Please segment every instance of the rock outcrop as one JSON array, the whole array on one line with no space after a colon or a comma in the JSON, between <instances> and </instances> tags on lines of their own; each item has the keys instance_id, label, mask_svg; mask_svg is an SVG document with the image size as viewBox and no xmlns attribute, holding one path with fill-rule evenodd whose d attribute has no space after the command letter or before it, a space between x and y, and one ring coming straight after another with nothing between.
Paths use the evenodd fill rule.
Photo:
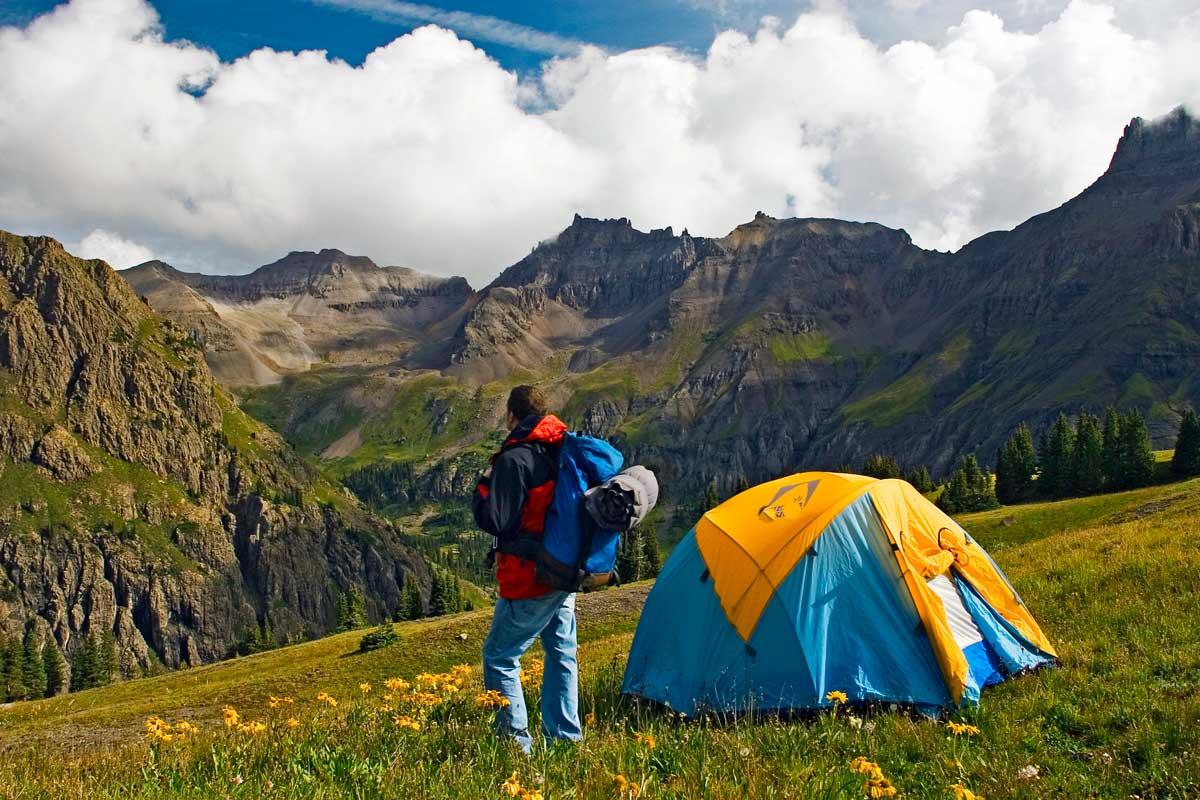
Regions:
<instances>
[{"instance_id":1,"label":"rock outcrop","mask_svg":"<svg viewBox=\"0 0 1200 800\"><path fill-rule=\"evenodd\" d=\"M221 658L242 635L268 627L280 639L318 635L334 627L336 602L344 591L362 592L369 615L378 620L394 611L405 579L429 589L429 568L392 525L364 510L344 489L329 482L270 430L247 417L212 377L190 333L157 315L104 262L76 260L53 240L0 233L0 630L13 635L31 621L46 628L68 654L87 636L114 633L125 671L203 663Z\"/></svg>"}]
</instances>

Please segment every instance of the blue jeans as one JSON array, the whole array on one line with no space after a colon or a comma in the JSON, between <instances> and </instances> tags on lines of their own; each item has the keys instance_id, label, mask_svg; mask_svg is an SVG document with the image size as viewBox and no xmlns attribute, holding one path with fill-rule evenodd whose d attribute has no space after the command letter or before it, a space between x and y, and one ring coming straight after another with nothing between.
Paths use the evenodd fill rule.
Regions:
<instances>
[{"instance_id":1,"label":"blue jeans","mask_svg":"<svg viewBox=\"0 0 1200 800\"><path fill-rule=\"evenodd\" d=\"M495 727L498 733L515 738L526 753L531 752L533 740L528 730L528 717L520 679L520 658L537 637L541 636L545 657L541 694L542 730L546 738L578 741L582 736L578 708L578 684L575 594L560 591L529 599L514 600L500 599L495 606L492 624L483 648L484 688L500 692L510 703L496 715Z\"/></svg>"}]
</instances>

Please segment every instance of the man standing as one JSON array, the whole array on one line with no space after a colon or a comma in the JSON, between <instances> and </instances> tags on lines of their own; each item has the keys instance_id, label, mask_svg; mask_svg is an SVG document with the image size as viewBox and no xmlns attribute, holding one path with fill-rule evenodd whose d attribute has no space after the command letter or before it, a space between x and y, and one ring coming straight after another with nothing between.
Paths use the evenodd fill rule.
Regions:
<instances>
[{"instance_id":1,"label":"man standing","mask_svg":"<svg viewBox=\"0 0 1200 800\"><path fill-rule=\"evenodd\" d=\"M496 574L500 596L483 650L485 688L499 691L510 703L497 714L496 731L515 738L527 754L533 745L520 678L520 657L540 635L545 655L541 702L542 730L547 739L578 740L582 735L578 711L575 602L574 593L555 590L537 581L529 547L543 534L546 515L554 496L559 449L567 428L557 417L548 413L544 394L534 386L515 386L507 400L507 424L511 431L478 483L472 508L478 527L496 537Z\"/></svg>"}]
</instances>

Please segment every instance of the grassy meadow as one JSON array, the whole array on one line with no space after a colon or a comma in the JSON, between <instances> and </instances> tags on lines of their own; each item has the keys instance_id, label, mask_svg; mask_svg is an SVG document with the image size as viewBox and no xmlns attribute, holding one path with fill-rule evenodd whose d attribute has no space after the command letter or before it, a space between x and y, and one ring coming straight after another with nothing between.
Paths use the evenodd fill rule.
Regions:
<instances>
[{"instance_id":1,"label":"grassy meadow","mask_svg":"<svg viewBox=\"0 0 1200 800\"><path fill-rule=\"evenodd\" d=\"M647 585L635 585L581 597L579 607L585 741L575 746L540 747L530 758L490 734L491 701L479 688L478 651L488 623L488 611L399 625L400 643L368 654L356 653L360 631L218 664L0 709L0 796L8 798L334 798L849 798L883 796L934 798L1200 798L1200 484L1199 480L1113 495L1007 508L962 518L964 523L1001 564L1058 648L1063 665L985 691L981 707L961 709L950 720L967 728L896 712L839 708L807 720L683 720L620 698L623 665ZM528 662L530 709L537 709L537 648Z\"/></svg>"}]
</instances>

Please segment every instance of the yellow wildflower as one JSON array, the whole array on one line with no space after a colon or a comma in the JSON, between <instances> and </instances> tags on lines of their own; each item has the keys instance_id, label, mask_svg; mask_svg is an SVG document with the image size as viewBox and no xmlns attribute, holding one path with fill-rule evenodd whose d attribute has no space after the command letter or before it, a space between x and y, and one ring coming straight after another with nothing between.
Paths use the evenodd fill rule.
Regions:
<instances>
[{"instance_id":1,"label":"yellow wildflower","mask_svg":"<svg viewBox=\"0 0 1200 800\"><path fill-rule=\"evenodd\" d=\"M520 800L543 800L543 796L541 791L536 789L522 789L519 795Z\"/></svg>"},{"instance_id":2,"label":"yellow wildflower","mask_svg":"<svg viewBox=\"0 0 1200 800\"><path fill-rule=\"evenodd\" d=\"M429 708L438 705L443 702L443 698L435 694L429 692L419 691L411 694L408 699L415 705L419 707Z\"/></svg>"},{"instance_id":3,"label":"yellow wildflower","mask_svg":"<svg viewBox=\"0 0 1200 800\"><path fill-rule=\"evenodd\" d=\"M497 710L510 705L510 701L497 690L488 690L475 696L475 703L478 708L486 710Z\"/></svg>"},{"instance_id":4,"label":"yellow wildflower","mask_svg":"<svg viewBox=\"0 0 1200 800\"><path fill-rule=\"evenodd\" d=\"M620 798L628 798L628 800L635 800L641 795L641 787L635 782L629 781L623 774L616 774L614 779Z\"/></svg>"},{"instance_id":5,"label":"yellow wildflower","mask_svg":"<svg viewBox=\"0 0 1200 800\"><path fill-rule=\"evenodd\" d=\"M176 723L175 728L176 734L182 737L195 734L199 732L199 728L186 720Z\"/></svg>"},{"instance_id":6,"label":"yellow wildflower","mask_svg":"<svg viewBox=\"0 0 1200 800\"><path fill-rule=\"evenodd\" d=\"M300 721L294 717L290 717L286 722L287 726L292 729L300 727Z\"/></svg>"},{"instance_id":7,"label":"yellow wildflower","mask_svg":"<svg viewBox=\"0 0 1200 800\"><path fill-rule=\"evenodd\" d=\"M836 705L844 704L848 702L848 697L844 692L835 690L827 693L825 696L826 701L832 702Z\"/></svg>"},{"instance_id":8,"label":"yellow wildflower","mask_svg":"<svg viewBox=\"0 0 1200 800\"><path fill-rule=\"evenodd\" d=\"M947 720L946 725L955 736L972 736L980 733L979 727L964 723L958 723L952 720Z\"/></svg>"},{"instance_id":9,"label":"yellow wildflower","mask_svg":"<svg viewBox=\"0 0 1200 800\"><path fill-rule=\"evenodd\" d=\"M883 779L883 774L881 769L876 763L869 760L864 757L860 756L852 760L850 764L851 770L868 776L872 779Z\"/></svg>"},{"instance_id":10,"label":"yellow wildflower","mask_svg":"<svg viewBox=\"0 0 1200 800\"><path fill-rule=\"evenodd\" d=\"M544 662L535 659L528 664L528 669L522 668L520 675L520 679L523 686L528 686L541 681L544 674Z\"/></svg>"},{"instance_id":11,"label":"yellow wildflower","mask_svg":"<svg viewBox=\"0 0 1200 800\"><path fill-rule=\"evenodd\" d=\"M147 737L153 741L156 741L168 743L172 741L174 737L172 733L171 725L161 718L153 716L146 720L145 726Z\"/></svg>"},{"instance_id":12,"label":"yellow wildflower","mask_svg":"<svg viewBox=\"0 0 1200 800\"><path fill-rule=\"evenodd\" d=\"M652 750L656 747L656 737L652 734L635 733L635 739L638 744L646 747L647 749Z\"/></svg>"},{"instance_id":13,"label":"yellow wildflower","mask_svg":"<svg viewBox=\"0 0 1200 800\"><path fill-rule=\"evenodd\" d=\"M502 791L512 797L517 797L522 790L515 771L501 786Z\"/></svg>"},{"instance_id":14,"label":"yellow wildflower","mask_svg":"<svg viewBox=\"0 0 1200 800\"><path fill-rule=\"evenodd\" d=\"M238 725L240 718L238 713L232 706L225 706L223 710L223 715L224 725L227 727L234 727Z\"/></svg>"},{"instance_id":15,"label":"yellow wildflower","mask_svg":"<svg viewBox=\"0 0 1200 800\"><path fill-rule=\"evenodd\" d=\"M585 725L591 726L595 724L597 719L596 715L594 711L587 713L585 720Z\"/></svg>"},{"instance_id":16,"label":"yellow wildflower","mask_svg":"<svg viewBox=\"0 0 1200 800\"><path fill-rule=\"evenodd\" d=\"M404 693L412 686L409 682L403 679L397 678L391 678L385 681L385 686L389 691L397 693Z\"/></svg>"},{"instance_id":17,"label":"yellow wildflower","mask_svg":"<svg viewBox=\"0 0 1200 800\"><path fill-rule=\"evenodd\" d=\"M977 794L967 788L960 783L956 783L950 788L953 790L956 800L984 800L983 796Z\"/></svg>"},{"instance_id":18,"label":"yellow wildflower","mask_svg":"<svg viewBox=\"0 0 1200 800\"><path fill-rule=\"evenodd\" d=\"M365 694L369 694L372 690L371 684L367 682L359 683L359 688L361 693Z\"/></svg>"},{"instance_id":19,"label":"yellow wildflower","mask_svg":"<svg viewBox=\"0 0 1200 800\"><path fill-rule=\"evenodd\" d=\"M397 727L410 729L414 731L419 731L421 726L419 721L407 715L397 715L392 718Z\"/></svg>"},{"instance_id":20,"label":"yellow wildflower","mask_svg":"<svg viewBox=\"0 0 1200 800\"><path fill-rule=\"evenodd\" d=\"M873 777L868 780L866 787L866 792L869 797L874 799L895 797L897 793L896 789L886 777Z\"/></svg>"},{"instance_id":21,"label":"yellow wildflower","mask_svg":"<svg viewBox=\"0 0 1200 800\"><path fill-rule=\"evenodd\" d=\"M474 668L468 664L461 664L451 668L451 674L458 678L464 679L470 677Z\"/></svg>"},{"instance_id":22,"label":"yellow wildflower","mask_svg":"<svg viewBox=\"0 0 1200 800\"><path fill-rule=\"evenodd\" d=\"M238 730L242 733L248 735L259 735L267 730L266 724L258 721L249 721L238 726Z\"/></svg>"},{"instance_id":23,"label":"yellow wildflower","mask_svg":"<svg viewBox=\"0 0 1200 800\"><path fill-rule=\"evenodd\" d=\"M337 707L337 700L325 692L319 692L316 697L317 702L325 703L331 707Z\"/></svg>"}]
</instances>

